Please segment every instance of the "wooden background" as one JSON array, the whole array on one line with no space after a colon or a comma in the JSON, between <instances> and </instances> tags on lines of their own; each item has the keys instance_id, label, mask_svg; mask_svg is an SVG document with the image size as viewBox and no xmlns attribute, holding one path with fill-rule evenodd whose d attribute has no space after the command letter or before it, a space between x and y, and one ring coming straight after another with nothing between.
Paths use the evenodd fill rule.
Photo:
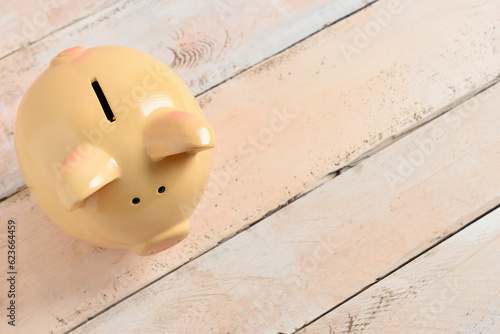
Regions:
<instances>
[{"instance_id":1,"label":"wooden background","mask_svg":"<svg viewBox=\"0 0 500 334\"><path fill-rule=\"evenodd\" d=\"M500 156L500 2L493 0L307 0L205 0L163 1L159 0L39 1L18 0L0 3L0 200L0 252L7 258L7 220L17 222L17 327L8 326L5 314L0 324L0 333L500 333ZM101 249L70 238L49 221L27 192L16 161L13 143L14 117L23 93L60 50L77 45L89 47L109 44L129 46L148 52L170 65L188 83L218 135L211 181L203 200L192 219L192 233L180 245L154 256L141 259L129 251ZM0 283L0 308L6 313L7 302L6 268Z\"/></svg>"}]
</instances>

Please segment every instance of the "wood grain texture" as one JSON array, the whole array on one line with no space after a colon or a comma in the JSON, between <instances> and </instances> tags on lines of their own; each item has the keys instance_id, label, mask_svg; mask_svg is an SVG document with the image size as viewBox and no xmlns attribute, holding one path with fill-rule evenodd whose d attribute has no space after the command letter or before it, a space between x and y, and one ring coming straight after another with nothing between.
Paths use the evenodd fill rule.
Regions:
<instances>
[{"instance_id":1,"label":"wood grain texture","mask_svg":"<svg viewBox=\"0 0 500 334\"><path fill-rule=\"evenodd\" d=\"M18 105L26 89L47 66L52 58L63 49L75 46L122 45L139 49L152 54L174 68L196 95L226 79L274 54L327 25L365 6L372 1L316 0L309 1L293 0L275 0L270 2L234 0L221 0L153 1L131 0L120 2L54 33L0 61L0 153L0 160L6 162L0 166L0 198L7 197L25 185L15 158L13 143L13 125Z\"/></svg>"},{"instance_id":2,"label":"wood grain texture","mask_svg":"<svg viewBox=\"0 0 500 334\"><path fill-rule=\"evenodd\" d=\"M370 333L498 333L500 329L500 258L500 210L497 209L407 265L300 331L299 334Z\"/></svg>"},{"instance_id":3,"label":"wood grain texture","mask_svg":"<svg viewBox=\"0 0 500 334\"><path fill-rule=\"evenodd\" d=\"M500 134L497 130L500 125L500 83L489 92L437 119L371 157L249 229L134 295L80 327L74 333L105 333L113 330L123 333L145 332L150 333L289 333L307 323L428 248L444 237L500 203L500 175L496 172L500 167ZM401 161L406 161L414 169L403 170ZM391 175L400 177L395 184Z\"/></svg>"},{"instance_id":4,"label":"wood grain texture","mask_svg":"<svg viewBox=\"0 0 500 334\"><path fill-rule=\"evenodd\" d=\"M64 0L44 0L40 1L24 0L19 0L13 1L7 0L0 3L0 38L0 59L34 42L39 40L55 31L73 23L102 9L117 3L117 0L108 0L88 1L78 0L74 1Z\"/></svg>"},{"instance_id":5,"label":"wood grain texture","mask_svg":"<svg viewBox=\"0 0 500 334\"><path fill-rule=\"evenodd\" d=\"M341 168L409 128L434 116L496 77L500 71L497 55L499 40L493 28L497 22L498 5L488 1L480 1L471 6L467 1L427 1L406 1L398 14L391 16L391 23L370 40L370 44L348 60L339 48L342 43L352 43L362 28L374 21L373 12L363 11L329 28L212 90L200 96L199 100L218 137L212 181L204 201L193 218L193 232L183 243L154 257L143 259L125 251L102 250L71 239L49 222L27 193L23 191L0 204L1 219L13 218L20 223L19 235L21 267L26 276L20 278L20 288L30 299L21 300L25 315L19 324L29 330L62 332L83 321L229 237L305 189L307 185L325 174ZM386 10L392 1L381 1L374 6L375 11ZM462 29L465 19L470 30L466 33Z\"/></svg>"}]
</instances>

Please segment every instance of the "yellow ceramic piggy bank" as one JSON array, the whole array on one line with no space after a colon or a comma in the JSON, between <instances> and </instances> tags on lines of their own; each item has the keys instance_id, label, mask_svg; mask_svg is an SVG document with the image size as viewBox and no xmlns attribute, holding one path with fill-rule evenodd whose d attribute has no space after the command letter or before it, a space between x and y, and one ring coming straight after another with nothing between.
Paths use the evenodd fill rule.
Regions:
<instances>
[{"instance_id":1,"label":"yellow ceramic piggy bank","mask_svg":"<svg viewBox=\"0 0 500 334\"><path fill-rule=\"evenodd\" d=\"M31 194L50 219L72 236L96 245L109 248L128 248L140 255L154 254L174 245L187 236L190 228L189 219L207 185L212 161L212 151L215 141L213 130L206 121L193 95L179 77L167 66L155 58L138 50L113 45L93 48L74 47L58 54L25 94L18 110L14 135L17 156L21 170Z\"/></svg>"}]
</instances>

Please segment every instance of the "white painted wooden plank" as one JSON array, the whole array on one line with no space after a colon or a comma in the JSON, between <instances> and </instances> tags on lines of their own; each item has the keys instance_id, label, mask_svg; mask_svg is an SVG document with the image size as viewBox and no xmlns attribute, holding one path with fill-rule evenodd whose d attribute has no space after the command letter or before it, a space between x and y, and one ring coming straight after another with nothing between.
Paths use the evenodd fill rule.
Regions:
<instances>
[{"instance_id":1,"label":"white painted wooden plank","mask_svg":"<svg viewBox=\"0 0 500 334\"><path fill-rule=\"evenodd\" d=\"M75 0L71 1L67 0L45 0L41 1L25 0L8 0L0 2L0 38L0 59L11 53L48 35L54 31L71 24L106 7L116 4L118 0L105 0L91 1Z\"/></svg>"},{"instance_id":2,"label":"white painted wooden plank","mask_svg":"<svg viewBox=\"0 0 500 334\"><path fill-rule=\"evenodd\" d=\"M58 332L68 329L163 275L259 218L297 193L319 177L343 166L417 123L434 116L465 94L496 77L500 66L495 55L500 40L483 33L496 24L497 4L482 2L471 9L466 2L449 1L445 2L404 2L401 13L392 17L393 23L372 40L370 45L348 63L342 52L334 47L353 40L358 33L357 27L363 27L374 20L370 11L359 13L201 96L200 100L218 135L218 146L215 153L214 177L205 202L193 219L193 230L187 240L174 248L151 258L143 259L123 251L100 250L67 237L48 221L25 191L0 204L1 217L11 217L22 223L18 241L29 256L20 262L21 269L34 277L48 277L42 290L34 288L33 281L20 279L20 288L32 299L22 301L25 312L22 325L28 330L51 330ZM252 144L261 131L268 132L272 127L276 130L271 141L257 143L258 147L252 149ZM280 113L293 112L295 116L276 127L278 117L274 108ZM439 36L429 23L420 21L417 17L428 17L429 21L446 27ZM460 31L462 17L466 17L473 30L469 35ZM382 1L375 6L375 10L385 10L392 1ZM467 47L479 43L478 50ZM446 61L433 55L442 54Z\"/></svg>"},{"instance_id":3,"label":"white painted wooden plank","mask_svg":"<svg viewBox=\"0 0 500 334\"><path fill-rule=\"evenodd\" d=\"M146 332L151 333L289 333L307 323L432 245L442 238L500 203L500 131L500 83L488 92L414 132L254 226L139 292L80 327L74 333L105 333L113 330L122 333Z\"/></svg>"},{"instance_id":4,"label":"white painted wooden plank","mask_svg":"<svg viewBox=\"0 0 500 334\"><path fill-rule=\"evenodd\" d=\"M327 25L355 11L373 1L359 0L314 0L310 1L292 0L276 0L269 2L258 1L228 0L147 1L132 0L121 2L86 18L43 39L0 61L0 110L4 111L0 116L0 160L8 163L0 165L0 198L7 197L24 185L13 151L13 125L16 111L23 94L36 77L47 67L51 59L63 49L77 45L92 46L112 44L129 46L151 53L173 67L188 84L195 94L202 92L226 79L274 54Z\"/></svg>"},{"instance_id":5,"label":"white painted wooden plank","mask_svg":"<svg viewBox=\"0 0 500 334\"><path fill-rule=\"evenodd\" d=\"M424 334L439 333L500 333L500 246L500 209L497 209L407 265L300 331L299 334L362 333L420 333Z\"/></svg>"}]
</instances>

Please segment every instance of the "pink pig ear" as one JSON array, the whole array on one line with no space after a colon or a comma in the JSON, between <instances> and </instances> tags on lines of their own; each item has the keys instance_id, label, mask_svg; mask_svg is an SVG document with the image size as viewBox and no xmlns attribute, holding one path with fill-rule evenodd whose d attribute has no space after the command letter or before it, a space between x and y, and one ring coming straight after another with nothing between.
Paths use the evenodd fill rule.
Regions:
<instances>
[{"instance_id":1,"label":"pink pig ear","mask_svg":"<svg viewBox=\"0 0 500 334\"><path fill-rule=\"evenodd\" d=\"M155 161L161 160L165 157L185 152L197 153L203 150L209 149L215 147L215 139L214 132L210 125L201 117L195 114L189 112L175 111L170 111L163 109L158 109L149 115L146 119L144 131L145 146L148 154Z\"/></svg>"},{"instance_id":2,"label":"pink pig ear","mask_svg":"<svg viewBox=\"0 0 500 334\"><path fill-rule=\"evenodd\" d=\"M108 153L97 147L89 144L82 144L77 147L67 155L57 174L57 182L56 186L57 194L62 205L67 211L72 211L78 207L88 197L107 184L116 179L120 176L120 172L116 162Z\"/></svg>"}]
</instances>

